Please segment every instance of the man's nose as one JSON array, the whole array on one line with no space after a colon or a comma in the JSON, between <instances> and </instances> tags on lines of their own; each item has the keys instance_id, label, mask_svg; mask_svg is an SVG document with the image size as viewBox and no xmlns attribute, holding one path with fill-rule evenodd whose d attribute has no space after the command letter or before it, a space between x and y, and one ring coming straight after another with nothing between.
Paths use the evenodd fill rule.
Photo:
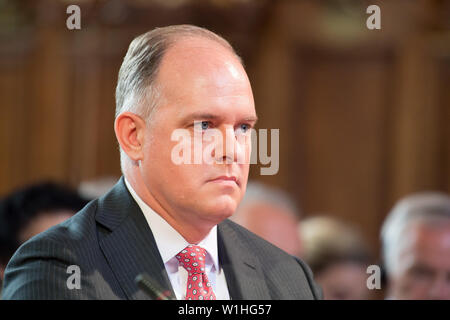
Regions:
<instances>
[{"instance_id":1,"label":"man's nose","mask_svg":"<svg viewBox=\"0 0 450 320\"><path fill-rule=\"evenodd\" d=\"M217 161L230 164L236 161L236 136L232 127L226 127L222 128L221 132L222 134L223 139L219 139L219 144L218 148L222 151L222 155L218 154L218 157L222 159L216 159Z\"/></svg>"},{"instance_id":2,"label":"man's nose","mask_svg":"<svg viewBox=\"0 0 450 320\"><path fill-rule=\"evenodd\" d=\"M230 164L237 161L237 152L239 152L237 144L237 139L233 128L229 126L224 127L220 129L221 139L218 139L217 144L215 147L213 155L217 163L225 163Z\"/></svg>"}]
</instances>

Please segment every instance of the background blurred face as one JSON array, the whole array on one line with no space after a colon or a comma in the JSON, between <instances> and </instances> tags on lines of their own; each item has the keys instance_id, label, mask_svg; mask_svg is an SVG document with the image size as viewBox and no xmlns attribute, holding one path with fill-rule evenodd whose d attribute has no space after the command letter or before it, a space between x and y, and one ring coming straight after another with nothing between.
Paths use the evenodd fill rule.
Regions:
<instances>
[{"instance_id":1,"label":"background blurred face","mask_svg":"<svg viewBox=\"0 0 450 320\"><path fill-rule=\"evenodd\" d=\"M253 204L243 208L246 212L241 214L243 218L237 221L251 231L292 255L301 256L302 251L301 244L301 240L298 231L298 220L295 216L295 212L291 212L287 209L275 206L268 203L262 203L258 204Z\"/></svg>"},{"instance_id":2,"label":"background blurred face","mask_svg":"<svg viewBox=\"0 0 450 320\"><path fill-rule=\"evenodd\" d=\"M450 223L445 223L435 226L429 226L417 224L410 225L406 232L405 245L399 256L399 266L398 270L391 278L391 290L393 298L398 299L450 299Z\"/></svg>"},{"instance_id":3,"label":"background blurred face","mask_svg":"<svg viewBox=\"0 0 450 320\"><path fill-rule=\"evenodd\" d=\"M157 80L161 88L162 99L147 126L144 148L144 158L141 163L141 173L147 189L163 208L174 218L182 222L203 220L215 224L230 216L235 210L245 191L249 168L248 160L243 165L236 162L237 152L245 152L249 157L251 143L249 130L254 124L256 117L252 92L248 78L241 64L228 50L209 40L198 38L190 38L178 42L166 52L161 64ZM191 145L192 164L175 164L171 157L173 148L180 142L171 140L172 133L179 128L188 130L191 136L197 131L197 136L202 137L213 128L221 131L225 141L218 142L218 148L223 148L223 155L227 156L225 148L227 143L235 149L235 156L230 164L205 163L193 164L194 146L193 139ZM236 181L226 180L214 180L222 176L234 177ZM245 143L239 143L236 138L240 135L246 136ZM203 142L203 152L209 143ZM211 154L212 160L216 156L213 150Z\"/></svg>"}]
</instances>

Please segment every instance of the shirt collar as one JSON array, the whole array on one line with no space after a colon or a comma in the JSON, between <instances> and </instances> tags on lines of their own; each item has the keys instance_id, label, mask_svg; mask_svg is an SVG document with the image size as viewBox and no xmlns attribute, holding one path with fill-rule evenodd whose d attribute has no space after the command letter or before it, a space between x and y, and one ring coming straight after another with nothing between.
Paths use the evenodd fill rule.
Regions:
<instances>
[{"instance_id":1,"label":"shirt collar","mask_svg":"<svg viewBox=\"0 0 450 320\"><path fill-rule=\"evenodd\" d=\"M134 190L125 177L125 183L133 198L137 203L143 213L152 232L164 264L168 263L178 253L190 244L165 220L145 203ZM198 245L205 249L208 253L212 261L209 260L207 256L206 265L209 261L215 268L215 270L219 270L219 265L217 243L217 226L214 226L209 233Z\"/></svg>"}]
</instances>

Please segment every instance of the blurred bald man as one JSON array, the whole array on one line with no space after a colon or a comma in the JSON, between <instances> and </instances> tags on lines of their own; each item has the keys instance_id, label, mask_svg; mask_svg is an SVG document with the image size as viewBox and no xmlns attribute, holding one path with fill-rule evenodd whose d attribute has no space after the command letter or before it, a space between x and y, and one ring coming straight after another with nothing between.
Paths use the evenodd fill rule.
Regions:
<instances>
[{"instance_id":1,"label":"blurred bald man","mask_svg":"<svg viewBox=\"0 0 450 320\"><path fill-rule=\"evenodd\" d=\"M230 219L239 224L288 253L295 256L301 257L302 251L301 240L298 231L300 220L300 214L298 208L288 194L279 189L262 184L258 182L248 182L246 193L236 212Z\"/></svg>"}]
</instances>

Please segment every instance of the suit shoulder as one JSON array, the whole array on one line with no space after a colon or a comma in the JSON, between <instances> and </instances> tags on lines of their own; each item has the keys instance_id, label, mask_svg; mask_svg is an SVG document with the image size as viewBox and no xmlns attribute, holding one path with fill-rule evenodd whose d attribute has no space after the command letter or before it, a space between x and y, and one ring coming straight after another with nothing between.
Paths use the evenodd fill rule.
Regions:
<instances>
[{"instance_id":1,"label":"suit shoulder","mask_svg":"<svg viewBox=\"0 0 450 320\"><path fill-rule=\"evenodd\" d=\"M42 243L55 242L67 247L72 247L83 240L83 242L89 239L95 229L95 213L97 209L97 200L93 200L86 205L85 207L70 218L57 225L50 228L44 232L40 233L28 240L25 244L37 244Z\"/></svg>"},{"instance_id":2,"label":"suit shoulder","mask_svg":"<svg viewBox=\"0 0 450 320\"><path fill-rule=\"evenodd\" d=\"M311 299L322 299L323 295L321 289L315 282L313 278L313 273L307 264L299 258L291 255L267 241L245 228L229 220L222 222L222 228L229 232L226 232L235 237L234 241L237 241L247 247L248 251L255 255L261 261L265 262L260 264L262 269L266 276L266 280L274 292L274 296L279 297L284 297L286 300L296 296L300 290L300 297ZM291 292L284 296L284 291L280 289L278 293L276 289L279 283L284 283L286 288L291 288Z\"/></svg>"},{"instance_id":3,"label":"suit shoulder","mask_svg":"<svg viewBox=\"0 0 450 320\"><path fill-rule=\"evenodd\" d=\"M67 276L67 268L72 265L79 265L85 261L82 257L85 248L90 246L89 240L83 237L89 237L89 226L95 213L95 202L92 202L75 215L62 223L47 230L33 237L20 246L10 260L5 270L4 279L4 288L2 294L2 299L55 299L70 298L77 294L74 292L64 291L62 295L54 290L54 288L65 288Z\"/></svg>"},{"instance_id":4,"label":"suit shoulder","mask_svg":"<svg viewBox=\"0 0 450 320\"><path fill-rule=\"evenodd\" d=\"M223 222L224 227L231 229L239 238L239 242L249 247L257 252L261 251L266 253L270 256L276 259L286 259L290 260L295 261L294 257L289 254L283 250L264 239L242 226L228 219Z\"/></svg>"}]
</instances>

